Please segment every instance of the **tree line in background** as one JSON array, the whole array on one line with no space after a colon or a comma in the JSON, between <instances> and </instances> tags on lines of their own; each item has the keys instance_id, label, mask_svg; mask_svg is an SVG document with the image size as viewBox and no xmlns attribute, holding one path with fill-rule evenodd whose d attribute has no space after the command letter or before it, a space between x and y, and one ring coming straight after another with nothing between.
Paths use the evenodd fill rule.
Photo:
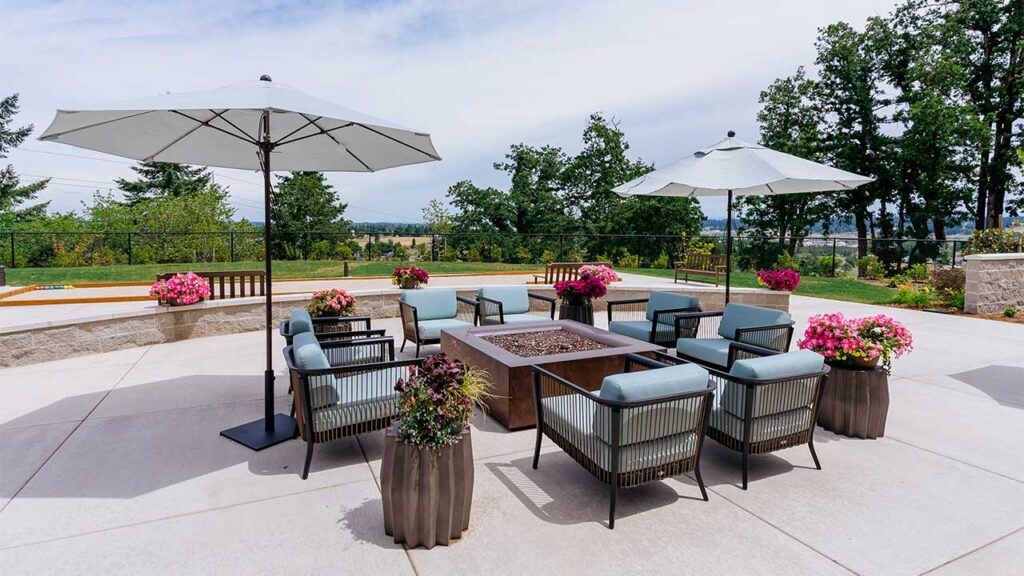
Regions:
<instances>
[{"instance_id":1,"label":"tree line in background","mask_svg":"<svg viewBox=\"0 0 1024 576\"><path fill-rule=\"evenodd\" d=\"M755 233L782 237L805 235L815 224L842 221L852 222L860 240L859 257L868 256L868 238L945 239L947 228L972 220L976 230L1003 226L1003 213L1018 214L1024 206L1020 174L1021 120L1024 116L1024 4L1018 0L982 0L960 1L907 0L888 16L870 18L862 31L842 21L819 30L813 75L802 66L792 75L775 81L761 93L758 119L762 145L875 178L873 183L839 194L746 197L740 202L743 224ZM917 243L909 256L912 262L934 257L937 243ZM884 248L895 244L878 243L878 257L889 263L902 256ZM777 251L795 251L794 240L780 242Z\"/></svg>"}]
</instances>

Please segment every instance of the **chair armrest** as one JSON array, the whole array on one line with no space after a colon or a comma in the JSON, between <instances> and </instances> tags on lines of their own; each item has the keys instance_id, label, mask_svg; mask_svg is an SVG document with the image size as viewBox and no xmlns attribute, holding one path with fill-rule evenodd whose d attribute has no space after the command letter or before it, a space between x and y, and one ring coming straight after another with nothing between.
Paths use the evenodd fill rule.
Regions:
<instances>
[{"instance_id":1,"label":"chair armrest","mask_svg":"<svg viewBox=\"0 0 1024 576\"><path fill-rule=\"evenodd\" d=\"M625 372L632 372L633 367L637 365L643 366L649 369L656 369L670 366L668 364L643 356L636 354L630 353L626 355L625 362Z\"/></svg>"},{"instance_id":2,"label":"chair armrest","mask_svg":"<svg viewBox=\"0 0 1024 576\"><path fill-rule=\"evenodd\" d=\"M377 360L381 362L393 360L395 356L394 347L394 340L391 336L333 341L322 343L321 348L332 366L340 366L361 364L353 359L357 349L367 349L379 354Z\"/></svg>"},{"instance_id":3,"label":"chair armrest","mask_svg":"<svg viewBox=\"0 0 1024 576\"><path fill-rule=\"evenodd\" d=\"M357 330L349 331L327 332L316 334L316 338L321 344L337 340L348 340L369 338L378 337L382 337L386 335L386 329L374 329L370 330Z\"/></svg>"},{"instance_id":4,"label":"chair armrest","mask_svg":"<svg viewBox=\"0 0 1024 576\"><path fill-rule=\"evenodd\" d=\"M701 307L680 307L682 308L664 309L656 310L654 314L654 324L659 324L659 317L663 315L675 315L677 316L684 313L697 313L701 312Z\"/></svg>"},{"instance_id":5,"label":"chair armrest","mask_svg":"<svg viewBox=\"0 0 1024 576\"><path fill-rule=\"evenodd\" d=\"M476 325L479 313L479 304L477 300L472 298L456 295L457 303L457 309L456 318L464 317L458 310L458 304L463 304L470 307L472 312L467 321L473 323L471 324Z\"/></svg>"},{"instance_id":6,"label":"chair armrest","mask_svg":"<svg viewBox=\"0 0 1024 576\"><path fill-rule=\"evenodd\" d=\"M554 297L528 292L528 297L534 299L539 300L545 302L549 304L549 314L551 319L554 320L555 311L556 307L556 298Z\"/></svg>"},{"instance_id":7,"label":"chair armrest","mask_svg":"<svg viewBox=\"0 0 1024 576\"><path fill-rule=\"evenodd\" d=\"M606 302L609 307L615 305L620 305L641 303L645 303L649 301L649 298L631 298L633 299L628 299L610 300Z\"/></svg>"},{"instance_id":8,"label":"chair armrest","mask_svg":"<svg viewBox=\"0 0 1024 576\"><path fill-rule=\"evenodd\" d=\"M782 352L787 351L792 337L794 322L789 322L791 323L747 328L737 328L735 332L735 341L740 343L751 344L764 348L768 348ZM780 341L777 343L782 345L782 349L775 347L776 340Z\"/></svg>"},{"instance_id":9,"label":"chair armrest","mask_svg":"<svg viewBox=\"0 0 1024 576\"><path fill-rule=\"evenodd\" d=\"M747 359L764 357L784 353L757 346L734 341L730 343L728 352L727 369L731 369L735 361Z\"/></svg>"},{"instance_id":10,"label":"chair armrest","mask_svg":"<svg viewBox=\"0 0 1024 576\"><path fill-rule=\"evenodd\" d=\"M677 313L675 316L675 326L676 338L696 338L701 328L704 328L706 332L712 329L717 332L716 327L720 322L724 312L720 310L719 311L697 312L689 312ZM703 320L717 318L719 322L706 322Z\"/></svg>"},{"instance_id":11,"label":"chair armrest","mask_svg":"<svg viewBox=\"0 0 1024 576\"><path fill-rule=\"evenodd\" d=\"M625 314L627 318L634 317L645 317L649 298L632 298L628 299L611 300L606 302L608 319L609 323L613 321L613 313L616 308L620 309L620 314Z\"/></svg>"},{"instance_id":12,"label":"chair armrest","mask_svg":"<svg viewBox=\"0 0 1024 576\"><path fill-rule=\"evenodd\" d=\"M503 302L486 297L480 296L477 299L477 306L476 319L481 326L490 325L498 325L503 324L504 320L503 313Z\"/></svg>"}]
</instances>

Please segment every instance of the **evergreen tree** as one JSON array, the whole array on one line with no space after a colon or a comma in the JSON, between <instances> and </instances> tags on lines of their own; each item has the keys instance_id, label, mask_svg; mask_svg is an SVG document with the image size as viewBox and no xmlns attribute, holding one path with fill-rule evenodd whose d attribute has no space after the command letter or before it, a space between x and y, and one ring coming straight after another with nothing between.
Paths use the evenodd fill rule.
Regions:
<instances>
[{"instance_id":1,"label":"evergreen tree","mask_svg":"<svg viewBox=\"0 0 1024 576\"><path fill-rule=\"evenodd\" d=\"M337 246L347 240L351 229L350 224L343 216L348 205L341 202L332 185L328 184L322 172L294 172L286 176L277 176L277 185L271 201L271 218L273 229L272 251L275 258L304 258L308 256L311 246L318 241L328 241Z\"/></svg>"},{"instance_id":2,"label":"evergreen tree","mask_svg":"<svg viewBox=\"0 0 1024 576\"><path fill-rule=\"evenodd\" d=\"M44 216L49 202L44 202L22 208L21 205L36 198L37 193L45 188L50 180L45 179L33 183L22 185L19 177L12 165L8 165L0 171L0 227L5 227ZM32 133L33 126L12 127L11 122L19 109L17 93L0 100L0 159L7 158L9 151L18 146Z\"/></svg>"},{"instance_id":3,"label":"evergreen tree","mask_svg":"<svg viewBox=\"0 0 1024 576\"><path fill-rule=\"evenodd\" d=\"M175 197L193 195L206 190L212 182L212 175L206 168L162 162L143 162L131 168L138 176L136 180L115 179L118 186L124 193L125 203L134 206L146 200L171 196Z\"/></svg>"}]
</instances>

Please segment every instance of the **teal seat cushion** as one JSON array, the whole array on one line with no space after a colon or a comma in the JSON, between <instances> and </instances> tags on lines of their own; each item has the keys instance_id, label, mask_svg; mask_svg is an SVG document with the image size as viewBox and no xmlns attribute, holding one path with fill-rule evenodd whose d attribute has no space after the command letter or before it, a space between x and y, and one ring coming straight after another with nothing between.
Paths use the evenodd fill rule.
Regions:
<instances>
[{"instance_id":1,"label":"teal seat cushion","mask_svg":"<svg viewBox=\"0 0 1024 576\"><path fill-rule=\"evenodd\" d=\"M611 446L597 435L594 423L595 403L578 393L542 399L541 403L545 425L576 447L590 460L606 471L611 471ZM685 432L619 447L619 473L625 473L665 465L692 457L697 451L698 437L694 432Z\"/></svg>"},{"instance_id":2,"label":"teal seat cushion","mask_svg":"<svg viewBox=\"0 0 1024 576\"><path fill-rule=\"evenodd\" d=\"M662 368L618 374L605 377L598 395L603 399L626 402L637 402L707 389L709 372L693 363ZM692 431L696 428L701 410L701 398L691 398L639 407L623 408L620 433L620 445L628 445ZM612 441L610 412L607 408L598 407L594 419L596 435L608 444Z\"/></svg>"},{"instance_id":3,"label":"teal seat cushion","mask_svg":"<svg viewBox=\"0 0 1024 576\"><path fill-rule=\"evenodd\" d=\"M823 369L824 357L807 349L792 352L763 357L735 361L730 371L730 375L750 380L769 380L794 377L806 374L818 373ZM812 405L819 378L813 377L754 386L753 407L752 416L757 417L785 412L801 407L807 407ZM732 414L742 417L744 413L745 391L748 386L726 380L720 391L721 406Z\"/></svg>"},{"instance_id":4,"label":"teal seat cushion","mask_svg":"<svg viewBox=\"0 0 1024 576\"><path fill-rule=\"evenodd\" d=\"M419 338L422 340L435 339L439 339L441 330L445 329L466 328L473 327L472 323L452 318L450 319L443 319L420 321L418 326L419 330Z\"/></svg>"},{"instance_id":5,"label":"teal seat cushion","mask_svg":"<svg viewBox=\"0 0 1024 576\"><path fill-rule=\"evenodd\" d=\"M519 314L509 314L505 313L503 317L505 324L536 322L543 322L551 320L549 316L543 316L525 313Z\"/></svg>"},{"instance_id":6,"label":"teal seat cushion","mask_svg":"<svg viewBox=\"0 0 1024 576\"><path fill-rule=\"evenodd\" d=\"M736 341L736 330L740 328L749 328L787 324L791 322L790 314L782 311L740 304L730 303L725 306L718 333L721 337Z\"/></svg>"},{"instance_id":7,"label":"teal seat cushion","mask_svg":"<svg viewBox=\"0 0 1024 576\"><path fill-rule=\"evenodd\" d=\"M530 312L530 304L527 290L525 286L488 286L482 287L478 290L478 295L489 299L498 301L502 303L502 311L505 316L512 314L522 314Z\"/></svg>"},{"instance_id":8,"label":"teal seat cushion","mask_svg":"<svg viewBox=\"0 0 1024 576\"><path fill-rule=\"evenodd\" d=\"M785 412L754 418L751 425L751 442L757 442L774 439L806 431L811 424L812 412L809 408L799 408ZM743 419L732 414L720 407L716 407L712 412L709 427L719 431L739 441L743 441Z\"/></svg>"},{"instance_id":9,"label":"teal seat cushion","mask_svg":"<svg viewBox=\"0 0 1024 576\"><path fill-rule=\"evenodd\" d=\"M385 368L357 373L333 379L333 385L318 384L323 390L319 398L314 391L311 406L315 407L313 414L315 432L322 432L396 416L398 412L398 395L393 386L399 379L408 377L408 366L392 366ZM334 402L325 402L333 398Z\"/></svg>"},{"instance_id":10,"label":"teal seat cushion","mask_svg":"<svg viewBox=\"0 0 1024 576\"><path fill-rule=\"evenodd\" d=\"M289 323L289 334L293 336L303 332L313 332L311 315L304 308L294 309L291 315Z\"/></svg>"},{"instance_id":11,"label":"teal seat cushion","mask_svg":"<svg viewBox=\"0 0 1024 576\"><path fill-rule=\"evenodd\" d=\"M404 290L401 295L402 301L416 308L418 321L456 318L457 312L457 302L455 290L451 289Z\"/></svg>"},{"instance_id":12,"label":"teal seat cushion","mask_svg":"<svg viewBox=\"0 0 1024 576\"><path fill-rule=\"evenodd\" d=\"M637 321L613 321L609 323L608 330L614 333L633 338L646 342L650 342L651 330L651 321L645 320L639 320ZM675 330L674 325L667 325L663 323L659 323L657 328L656 341L660 343L670 343L675 340Z\"/></svg>"},{"instance_id":13,"label":"teal seat cushion","mask_svg":"<svg viewBox=\"0 0 1024 576\"><path fill-rule=\"evenodd\" d=\"M723 367L727 366L728 360L729 347L732 341L724 338L681 338L676 341L676 347L677 355L682 354L695 359L701 362Z\"/></svg>"},{"instance_id":14,"label":"teal seat cushion","mask_svg":"<svg viewBox=\"0 0 1024 576\"><path fill-rule=\"evenodd\" d=\"M300 370L313 370L331 368L330 364L319 344L316 338L312 332L303 332L295 335L292 346L292 352L295 364Z\"/></svg>"},{"instance_id":15,"label":"teal seat cushion","mask_svg":"<svg viewBox=\"0 0 1024 576\"><path fill-rule=\"evenodd\" d=\"M656 311L661 310L684 308L694 308L699 307L699 302L698 298L682 294L667 292L653 291L649 293L649 298L646 317L648 321L653 322ZM668 315L662 314L659 318L659 324L666 324L674 327L674 315Z\"/></svg>"}]
</instances>

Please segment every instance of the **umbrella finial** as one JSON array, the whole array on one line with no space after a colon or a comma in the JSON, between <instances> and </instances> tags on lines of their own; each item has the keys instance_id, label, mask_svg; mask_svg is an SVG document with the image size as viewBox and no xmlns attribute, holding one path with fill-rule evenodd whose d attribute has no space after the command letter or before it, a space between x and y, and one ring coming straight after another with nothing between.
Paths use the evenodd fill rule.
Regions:
<instances>
[{"instance_id":1,"label":"umbrella finial","mask_svg":"<svg viewBox=\"0 0 1024 576\"><path fill-rule=\"evenodd\" d=\"M259 79L260 81L271 82L272 80L270 76L266 74L262 74Z\"/></svg>"},{"instance_id":2,"label":"umbrella finial","mask_svg":"<svg viewBox=\"0 0 1024 576\"><path fill-rule=\"evenodd\" d=\"M731 137L735 137L736 133L734 132L736 131L730 130L727 132L727 136L731 138Z\"/></svg>"}]
</instances>

